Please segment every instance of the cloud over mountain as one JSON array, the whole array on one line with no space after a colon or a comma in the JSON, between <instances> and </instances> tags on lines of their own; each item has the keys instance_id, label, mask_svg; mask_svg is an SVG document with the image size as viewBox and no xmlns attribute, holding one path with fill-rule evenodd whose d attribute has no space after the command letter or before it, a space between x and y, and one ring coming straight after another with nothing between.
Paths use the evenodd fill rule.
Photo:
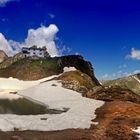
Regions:
<instances>
[{"instance_id":1,"label":"cloud over mountain","mask_svg":"<svg viewBox=\"0 0 140 140\"><path fill-rule=\"evenodd\" d=\"M2 7L7 6L5 5L9 2L16 1L20 1L18 0L0 0L0 7Z\"/></svg>"},{"instance_id":2,"label":"cloud over mountain","mask_svg":"<svg viewBox=\"0 0 140 140\"><path fill-rule=\"evenodd\" d=\"M48 51L51 56L56 56L58 55L58 51L56 46L55 43L55 38L56 34L59 30L57 26L53 24L52 24L47 27L46 26L42 26L36 29L29 29L28 32L27 37L23 42L19 42L12 40L6 40L6 39L2 33L0 33L0 50L6 51L5 52L6 54L10 56L15 54L20 51L22 47L30 47L34 45L38 45L36 46L41 47L46 46Z\"/></svg>"},{"instance_id":3,"label":"cloud over mountain","mask_svg":"<svg viewBox=\"0 0 140 140\"><path fill-rule=\"evenodd\" d=\"M136 48L132 48L130 54L125 57L128 58L132 58L130 59L140 60L140 50L134 49Z\"/></svg>"},{"instance_id":4,"label":"cloud over mountain","mask_svg":"<svg viewBox=\"0 0 140 140\"><path fill-rule=\"evenodd\" d=\"M2 50L8 55L12 55L13 53L13 51L9 44L9 43L6 39L2 33L0 33L0 50Z\"/></svg>"},{"instance_id":5,"label":"cloud over mountain","mask_svg":"<svg viewBox=\"0 0 140 140\"><path fill-rule=\"evenodd\" d=\"M48 50L49 53L53 56L54 56L58 54L55 44L54 39L55 41L55 36L58 31L58 29L56 25L51 24L49 27L42 26L35 30L33 29L29 29L28 31L28 35L26 40L25 41L26 46L31 47L29 46L36 45L39 47L41 47L46 46Z\"/></svg>"}]
</instances>

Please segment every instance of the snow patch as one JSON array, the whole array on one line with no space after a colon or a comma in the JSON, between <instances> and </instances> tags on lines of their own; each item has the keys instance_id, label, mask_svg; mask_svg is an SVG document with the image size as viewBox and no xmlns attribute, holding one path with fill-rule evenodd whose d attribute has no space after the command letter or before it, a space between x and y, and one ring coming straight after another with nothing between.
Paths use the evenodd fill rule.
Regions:
<instances>
[{"instance_id":1,"label":"snow patch","mask_svg":"<svg viewBox=\"0 0 140 140\"><path fill-rule=\"evenodd\" d=\"M34 81L25 81L10 77L11 78L0 78L0 89L4 89L3 90L5 89L8 90L6 89L11 90L21 90L26 89L39 84L39 83L52 79L52 78L60 76L61 75L54 75L52 76L38 80Z\"/></svg>"},{"instance_id":2,"label":"snow patch","mask_svg":"<svg viewBox=\"0 0 140 140\"><path fill-rule=\"evenodd\" d=\"M0 91L0 99L9 99L10 100L22 98L22 96L12 93L11 89L10 91L8 90L2 90L4 91ZM14 91L13 90L13 92L14 92ZM11 92L11 93L10 94L10 92Z\"/></svg>"},{"instance_id":3,"label":"snow patch","mask_svg":"<svg viewBox=\"0 0 140 140\"><path fill-rule=\"evenodd\" d=\"M34 130L51 131L68 129L75 128L90 128L91 124L93 124L92 119L96 118L95 111L95 110L100 107L105 103L102 101L100 101L83 97L77 92L67 89L63 88L60 82L55 80L51 81L47 81L24 90L18 92L18 95L22 96L26 98L29 98L35 101L40 102L48 106L52 109L58 109L69 108L69 110L68 111L61 114L54 114L34 115L27 115L29 116L24 115L20 116L18 115L14 115L4 114L0 115L0 129L3 131L10 131L15 129L13 128L17 128L20 130ZM42 120L41 118L47 118L46 120Z\"/></svg>"},{"instance_id":4,"label":"snow patch","mask_svg":"<svg viewBox=\"0 0 140 140\"><path fill-rule=\"evenodd\" d=\"M74 71L78 70L74 67L64 67L63 70L63 72L66 72Z\"/></svg>"},{"instance_id":5,"label":"snow patch","mask_svg":"<svg viewBox=\"0 0 140 140\"><path fill-rule=\"evenodd\" d=\"M42 82L52 79L61 75L61 74L59 75L54 75L49 77L34 81L25 81L19 80L15 78L9 77L11 78L0 78L0 99L17 99L22 97L16 94L8 94L11 92L16 92L22 90L27 89L36 85L40 84Z\"/></svg>"}]
</instances>

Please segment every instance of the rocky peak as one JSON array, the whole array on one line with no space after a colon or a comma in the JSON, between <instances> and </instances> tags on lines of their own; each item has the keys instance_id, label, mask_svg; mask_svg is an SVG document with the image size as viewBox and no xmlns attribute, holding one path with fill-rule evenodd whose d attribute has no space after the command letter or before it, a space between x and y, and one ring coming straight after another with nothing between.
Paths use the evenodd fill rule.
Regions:
<instances>
[{"instance_id":1,"label":"rocky peak","mask_svg":"<svg viewBox=\"0 0 140 140\"><path fill-rule=\"evenodd\" d=\"M7 57L8 59L8 57L4 51L0 50L0 63L2 63Z\"/></svg>"},{"instance_id":2,"label":"rocky peak","mask_svg":"<svg viewBox=\"0 0 140 140\"><path fill-rule=\"evenodd\" d=\"M94 73L94 69L91 63L91 62L84 60L84 58L80 55L67 55L69 56L64 56L56 58L58 59L58 64L59 64L61 68L68 67L74 67L78 70L79 70L84 73L90 76L94 82L98 85L100 85L98 81L95 77Z\"/></svg>"},{"instance_id":3,"label":"rocky peak","mask_svg":"<svg viewBox=\"0 0 140 140\"><path fill-rule=\"evenodd\" d=\"M140 80L140 73L136 74L134 76Z\"/></svg>"}]
</instances>

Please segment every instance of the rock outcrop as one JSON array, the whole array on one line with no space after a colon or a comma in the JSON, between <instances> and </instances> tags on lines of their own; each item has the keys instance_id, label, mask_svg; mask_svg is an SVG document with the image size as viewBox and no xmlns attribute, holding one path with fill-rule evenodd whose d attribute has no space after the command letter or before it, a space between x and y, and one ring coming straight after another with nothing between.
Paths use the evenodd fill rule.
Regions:
<instances>
[{"instance_id":1,"label":"rock outcrop","mask_svg":"<svg viewBox=\"0 0 140 140\"><path fill-rule=\"evenodd\" d=\"M120 86L115 86L103 87L99 86L101 87L95 88L95 90L93 90L93 92L89 94L88 92L84 95L87 97L99 100L108 101L127 101L136 103L140 103L140 96L131 91L131 90L119 87Z\"/></svg>"},{"instance_id":2,"label":"rock outcrop","mask_svg":"<svg viewBox=\"0 0 140 140\"><path fill-rule=\"evenodd\" d=\"M134 74L136 75L132 75L127 77L118 78L120 79L110 80L104 81L102 82L103 86L118 86L125 89L128 89L139 95L140 95L140 74Z\"/></svg>"},{"instance_id":3,"label":"rock outcrop","mask_svg":"<svg viewBox=\"0 0 140 140\"><path fill-rule=\"evenodd\" d=\"M91 77L86 74L82 73L83 72L76 70L78 71L72 71L63 73L60 77L57 78L57 80L61 80L62 84L63 87L69 89L76 91L80 93L84 93L82 94L89 92L89 91L93 91L93 86L94 88L97 84L93 81Z\"/></svg>"},{"instance_id":4,"label":"rock outcrop","mask_svg":"<svg viewBox=\"0 0 140 140\"><path fill-rule=\"evenodd\" d=\"M0 63L1 63L7 59L8 57L4 51L0 50Z\"/></svg>"},{"instance_id":5,"label":"rock outcrop","mask_svg":"<svg viewBox=\"0 0 140 140\"><path fill-rule=\"evenodd\" d=\"M58 64L59 64L61 68L68 67L74 67L82 72L87 74L88 75L95 81L98 83L98 81L95 77L94 72L94 70L91 63L89 61L85 61L82 56L78 55L68 55L70 56L57 57L56 59L58 60Z\"/></svg>"}]
</instances>

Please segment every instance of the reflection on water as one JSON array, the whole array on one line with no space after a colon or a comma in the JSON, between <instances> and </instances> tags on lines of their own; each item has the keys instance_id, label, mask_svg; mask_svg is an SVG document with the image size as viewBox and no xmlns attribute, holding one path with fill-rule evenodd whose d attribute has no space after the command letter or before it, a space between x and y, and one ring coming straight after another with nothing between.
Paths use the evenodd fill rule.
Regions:
<instances>
[{"instance_id":1,"label":"reflection on water","mask_svg":"<svg viewBox=\"0 0 140 140\"><path fill-rule=\"evenodd\" d=\"M50 109L45 106L35 103L24 98L20 98L18 99L11 100L5 99L0 99L0 114L10 114L25 115L30 115L45 114L60 114L60 113L68 111L67 107L66 109L65 107L64 110L60 110Z\"/></svg>"}]
</instances>

